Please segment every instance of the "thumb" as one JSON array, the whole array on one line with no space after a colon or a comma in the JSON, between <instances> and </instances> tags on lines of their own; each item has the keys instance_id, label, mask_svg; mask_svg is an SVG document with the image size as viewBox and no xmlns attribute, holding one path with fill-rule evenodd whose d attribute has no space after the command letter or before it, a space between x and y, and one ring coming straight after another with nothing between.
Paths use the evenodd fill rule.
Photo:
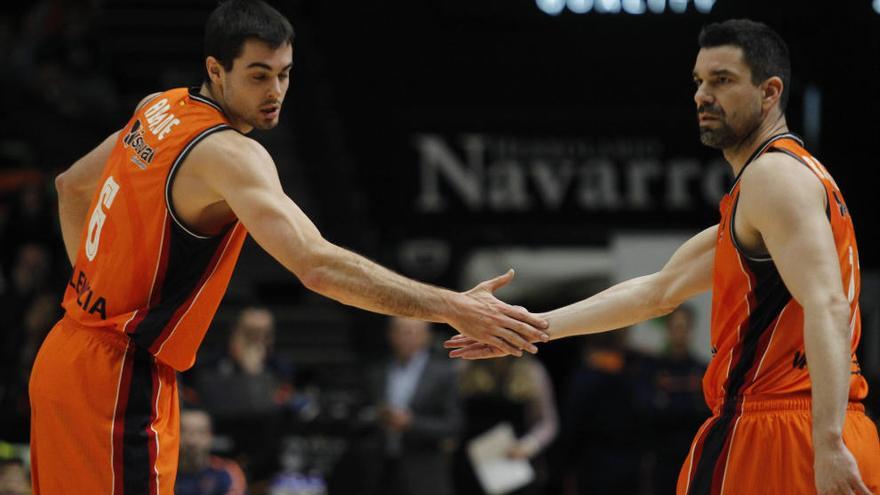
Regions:
<instances>
[{"instance_id":1,"label":"thumb","mask_svg":"<svg viewBox=\"0 0 880 495\"><path fill-rule=\"evenodd\" d=\"M485 286L492 292L506 285L512 281L515 274L514 269L510 269L504 274L484 282Z\"/></svg>"}]
</instances>

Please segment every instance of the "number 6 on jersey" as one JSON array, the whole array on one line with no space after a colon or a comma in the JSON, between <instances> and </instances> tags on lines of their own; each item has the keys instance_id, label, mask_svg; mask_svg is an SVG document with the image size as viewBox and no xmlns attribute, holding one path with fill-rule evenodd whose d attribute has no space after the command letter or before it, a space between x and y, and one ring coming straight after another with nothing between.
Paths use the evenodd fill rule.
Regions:
<instances>
[{"instance_id":1,"label":"number 6 on jersey","mask_svg":"<svg viewBox=\"0 0 880 495\"><path fill-rule=\"evenodd\" d=\"M88 232L86 242L86 255L89 261L94 260L98 250L101 231L107 215L102 206L108 209L110 208L119 190L119 186L115 181L112 176L108 176L102 187L98 202L90 218Z\"/></svg>"}]
</instances>

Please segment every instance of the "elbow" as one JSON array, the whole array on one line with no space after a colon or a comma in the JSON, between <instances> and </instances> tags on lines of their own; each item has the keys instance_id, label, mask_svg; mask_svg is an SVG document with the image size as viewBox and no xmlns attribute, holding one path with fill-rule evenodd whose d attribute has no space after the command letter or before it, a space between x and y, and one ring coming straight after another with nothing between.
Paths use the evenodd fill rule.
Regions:
<instances>
[{"instance_id":1,"label":"elbow","mask_svg":"<svg viewBox=\"0 0 880 495\"><path fill-rule=\"evenodd\" d=\"M648 305L651 309L651 317L654 318L666 315L675 310L683 301L676 289L675 282L668 277L663 272L659 272L652 275L648 276L648 289L645 298Z\"/></svg>"},{"instance_id":2,"label":"elbow","mask_svg":"<svg viewBox=\"0 0 880 495\"><path fill-rule=\"evenodd\" d=\"M65 171L56 176L54 183L57 194L59 198L64 197L79 197L89 199L87 198L89 191L87 184L77 183L69 171Z\"/></svg>"},{"instance_id":3,"label":"elbow","mask_svg":"<svg viewBox=\"0 0 880 495\"><path fill-rule=\"evenodd\" d=\"M802 305L804 312L806 318L819 318L828 322L827 317L833 323L833 328L839 328L844 333L849 334L850 328L851 308L850 303L846 296L842 293L838 294L834 293L826 296L820 299L805 301Z\"/></svg>"},{"instance_id":4,"label":"elbow","mask_svg":"<svg viewBox=\"0 0 880 495\"><path fill-rule=\"evenodd\" d=\"M67 172L63 172L56 176L54 183L56 191L59 196L66 195L70 187L70 180Z\"/></svg>"},{"instance_id":5,"label":"elbow","mask_svg":"<svg viewBox=\"0 0 880 495\"><path fill-rule=\"evenodd\" d=\"M299 276L299 279L306 288L316 293L323 294L327 291L328 283L328 278L326 275L326 270L319 266L310 266L305 268Z\"/></svg>"},{"instance_id":6,"label":"elbow","mask_svg":"<svg viewBox=\"0 0 880 495\"><path fill-rule=\"evenodd\" d=\"M307 289L320 294L326 294L331 288L332 280L331 273L333 264L332 259L332 253L324 246L315 246L299 257L299 268L295 272L302 283Z\"/></svg>"}]
</instances>

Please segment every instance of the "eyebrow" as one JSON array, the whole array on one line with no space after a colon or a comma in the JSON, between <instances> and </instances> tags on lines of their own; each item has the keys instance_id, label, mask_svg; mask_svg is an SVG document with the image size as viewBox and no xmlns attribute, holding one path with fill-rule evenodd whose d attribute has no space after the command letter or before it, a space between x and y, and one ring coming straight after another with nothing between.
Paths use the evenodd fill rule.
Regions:
<instances>
[{"instance_id":1,"label":"eyebrow","mask_svg":"<svg viewBox=\"0 0 880 495\"><path fill-rule=\"evenodd\" d=\"M264 69L272 72L273 68L269 65L262 62L254 62L250 64L245 68L255 68L253 67ZM292 67L292 62L281 69L282 72L288 70Z\"/></svg>"},{"instance_id":2,"label":"eyebrow","mask_svg":"<svg viewBox=\"0 0 880 495\"><path fill-rule=\"evenodd\" d=\"M711 71L710 70L710 75L715 76L737 76L734 72L727 69L716 69ZM691 75L695 78L699 78L696 70Z\"/></svg>"}]
</instances>

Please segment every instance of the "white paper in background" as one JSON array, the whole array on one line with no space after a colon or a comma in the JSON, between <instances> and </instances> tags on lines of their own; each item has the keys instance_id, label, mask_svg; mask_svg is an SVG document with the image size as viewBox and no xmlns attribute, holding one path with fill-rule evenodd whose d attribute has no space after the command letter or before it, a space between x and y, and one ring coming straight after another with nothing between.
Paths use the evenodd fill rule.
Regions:
<instances>
[{"instance_id":1,"label":"white paper in background","mask_svg":"<svg viewBox=\"0 0 880 495\"><path fill-rule=\"evenodd\" d=\"M498 425L471 440L468 444L468 453L476 475L486 493L493 495L501 495L517 489L531 482L536 476L530 463L525 459L512 459L507 456L509 449L517 442L512 426L505 422Z\"/></svg>"}]
</instances>

